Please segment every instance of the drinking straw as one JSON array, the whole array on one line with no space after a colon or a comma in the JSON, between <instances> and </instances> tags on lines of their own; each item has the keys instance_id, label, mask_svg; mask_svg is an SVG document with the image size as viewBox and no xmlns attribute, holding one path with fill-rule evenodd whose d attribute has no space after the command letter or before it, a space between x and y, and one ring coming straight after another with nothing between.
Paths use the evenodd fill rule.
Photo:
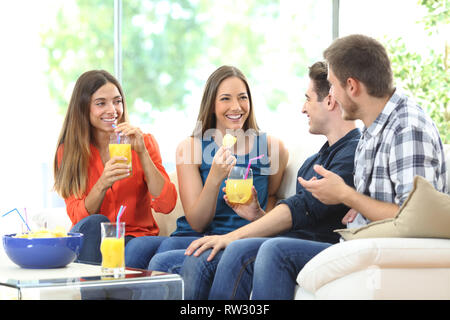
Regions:
<instances>
[{"instance_id":1,"label":"drinking straw","mask_svg":"<svg viewBox=\"0 0 450 320\"><path fill-rule=\"evenodd\" d=\"M26 226L29 231L31 231L30 227L29 226L20 213L17 209L18 208L15 208L6 213L1 216L4 217L10 213L14 211L16 211L23 222Z\"/></svg>"},{"instance_id":2,"label":"drinking straw","mask_svg":"<svg viewBox=\"0 0 450 320\"><path fill-rule=\"evenodd\" d=\"M28 224L28 219L26 207L25 209L24 207L25 219L26 224Z\"/></svg>"},{"instance_id":3,"label":"drinking straw","mask_svg":"<svg viewBox=\"0 0 450 320\"><path fill-rule=\"evenodd\" d=\"M244 179L247 179L249 171L251 164L251 162L259 159L263 157L264 156L263 154L261 155L250 159L247 167Z\"/></svg>"},{"instance_id":4,"label":"drinking straw","mask_svg":"<svg viewBox=\"0 0 450 320\"><path fill-rule=\"evenodd\" d=\"M117 233L117 237L119 237L120 226L119 221L120 223L120 219L122 215L126 208L127 207L122 205L119 210L117 217L116 224Z\"/></svg>"},{"instance_id":5,"label":"drinking straw","mask_svg":"<svg viewBox=\"0 0 450 320\"><path fill-rule=\"evenodd\" d=\"M24 208L25 216L25 222L28 223L28 219L27 212L26 208Z\"/></svg>"},{"instance_id":6,"label":"drinking straw","mask_svg":"<svg viewBox=\"0 0 450 320\"><path fill-rule=\"evenodd\" d=\"M118 134L117 139L117 144L120 144L120 134ZM112 124L113 129L114 128L116 128L118 127L114 124Z\"/></svg>"}]
</instances>

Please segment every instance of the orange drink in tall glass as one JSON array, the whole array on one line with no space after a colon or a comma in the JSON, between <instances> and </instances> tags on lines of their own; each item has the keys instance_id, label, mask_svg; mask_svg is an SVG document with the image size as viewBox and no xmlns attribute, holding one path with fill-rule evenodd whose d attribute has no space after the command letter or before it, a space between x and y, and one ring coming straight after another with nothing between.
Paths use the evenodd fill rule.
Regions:
<instances>
[{"instance_id":1,"label":"orange drink in tall glass","mask_svg":"<svg viewBox=\"0 0 450 320\"><path fill-rule=\"evenodd\" d=\"M129 137L125 136L121 136L120 137L118 133L113 133L110 137L109 147L109 151L110 157L111 158L115 156L119 156L127 158L127 161L124 161L124 163L128 164L131 169L132 163L132 159L131 146Z\"/></svg>"}]
</instances>

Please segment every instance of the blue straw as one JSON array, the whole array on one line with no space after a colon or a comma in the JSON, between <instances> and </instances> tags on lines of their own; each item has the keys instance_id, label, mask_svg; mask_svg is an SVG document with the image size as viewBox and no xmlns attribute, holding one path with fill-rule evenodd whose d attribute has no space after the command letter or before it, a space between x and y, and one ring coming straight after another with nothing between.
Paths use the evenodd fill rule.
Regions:
<instances>
[{"instance_id":1,"label":"blue straw","mask_svg":"<svg viewBox=\"0 0 450 320\"><path fill-rule=\"evenodd\" d=\"M116 221L116 237L119 237L120 230L120 226L119 224L121 215L122 215L124 207L123 206L122 204L121 206L118 213Z\"/></svg>"},{"instance_id":2,"label":"blue straw","mask_svg":"<svg viewBox=\"0 0 450 320\"><path fill-rule=\"evenodd\" d=\"M117 144L120 144L120 134L118 134L117 140ZM112 124L113 129L114 128L116 128L118 127L114 124Z\"/></svg>"},{"instance_id":3,"label":"blue straw","mask_svg":"<svg viewBox=\"0 0 450 320\"><path fill-rule=\"evenodd\" d=\"M10 213L14 211L16 211L19 215L19 216L30 232L31 230L27 223L24 219L20 213L17 209L16 207L15 209L13 209L6 213L1 216L4 217Z\"/></svg>"}]
</instances>

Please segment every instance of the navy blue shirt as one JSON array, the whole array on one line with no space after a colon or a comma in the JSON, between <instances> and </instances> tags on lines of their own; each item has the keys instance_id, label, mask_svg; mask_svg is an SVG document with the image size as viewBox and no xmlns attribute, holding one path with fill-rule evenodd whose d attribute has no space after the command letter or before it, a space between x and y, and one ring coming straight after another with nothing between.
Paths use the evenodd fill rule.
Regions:
<instances>
[{"instance_id":1,"label":"navy blue shirt","mask_svg":"<svg viewBox=\"0 0 450 320\"><path fill-rule=\"evenodd\" d=\"M348 211L350 209L343 204L335 205L325 205L317 199L309 192L303 188L297 180L296 194L287 199L279 201L278 204L284 203L289 207L292 217L292 226L291 230L281 235L317 241L335 243L339 241L339 235L332 231L343 227L341 220ZM313 168L316 164L321 165L326 169L335 173L342 177L347 185L354 187L353 175L354 171L354 159L355 153L361 134L359 129L353 129L330 147L327 141L322 147L318 153L308 158L303 164L296 175L308 180L315 176L319 179L322 177L316 173Z\"/></svg>"}]
</instances>

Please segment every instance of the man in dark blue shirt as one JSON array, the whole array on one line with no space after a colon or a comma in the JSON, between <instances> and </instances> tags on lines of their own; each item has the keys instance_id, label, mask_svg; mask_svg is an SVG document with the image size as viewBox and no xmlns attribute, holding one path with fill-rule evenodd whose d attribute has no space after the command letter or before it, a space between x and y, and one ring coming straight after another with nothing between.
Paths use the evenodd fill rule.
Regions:
<instances>
[{"instance_id":1,"label":"man in dark blue shirt","mask_svg":"<svg viewBox=\"0 0 450 320\"><path fill-rule=\"evenodd\" d=\"M324 205L297 182L296 194L287 199L280 201L274 209L265 214L259 205L255 190L253 190L253 202L245 205L230 205L238 214L262 216L249 224L224 235L204 237L193 242L184 253L189 256L184 262L180 273L185 281L185 299L248 299L252 288L253 266L259 247L270 238L254 238L258 237L271 237L279 235L284 239L288 237L294 241L301 239L311 240L327 246L338 241L338 237L332 230L342 227L341 220L350 209L342 205ZM318 62L311 66L309 74L310 80L302 112L309 117L309 133L325 135L328 139L319 152L306 160L297 174L307 180L320 178L313 169L314 164L319 164L342 177L348 185L353 185L354 154L360 137L360 132L353 121L343 120L339 106L329 93L330 87L327 77L327 65L323 62Z\"/></svg>"}]
</instances>

